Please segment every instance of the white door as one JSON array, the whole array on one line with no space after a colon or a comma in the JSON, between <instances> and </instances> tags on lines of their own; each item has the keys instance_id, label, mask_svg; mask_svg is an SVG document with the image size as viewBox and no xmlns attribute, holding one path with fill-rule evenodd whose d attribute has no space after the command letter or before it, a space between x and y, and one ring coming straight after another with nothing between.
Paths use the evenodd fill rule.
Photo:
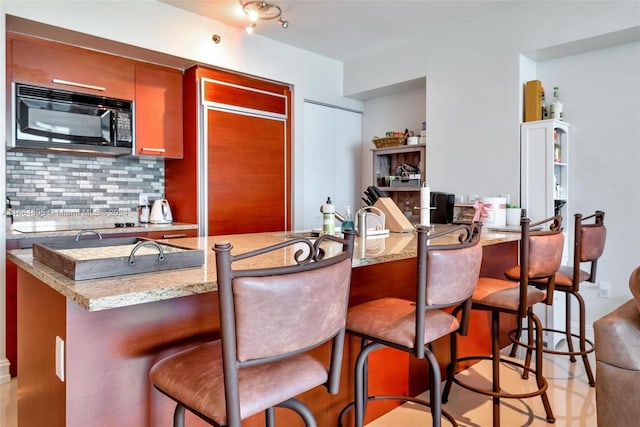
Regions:
<instances>
[{"instance_id":1,"label":"white door","mask_svg":"<svg viewBox=\"0 0 640 427\"><path fill-rule=\"evenodd\" d=\"M350 206L354 213L360 207L361 153L361 113L341 109L305 101L304 110L304 167L302 171L303 191L303 204L302 221L295 221L303 226L297 228L304 230L321 227L322 221L319 207L330 197L339 213L344 213L346 205Z\"/></svg>"}]
</instances>

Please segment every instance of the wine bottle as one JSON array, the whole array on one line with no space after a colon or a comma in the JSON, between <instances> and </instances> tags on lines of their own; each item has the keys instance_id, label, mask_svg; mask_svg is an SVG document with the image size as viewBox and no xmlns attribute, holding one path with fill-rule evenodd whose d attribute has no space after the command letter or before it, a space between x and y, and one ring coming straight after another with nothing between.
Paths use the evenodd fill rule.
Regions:
<instances>
[{"instance_id":1,"label":"wine bottle","mask_svg":"<svg viewBox=\"0 0 640 427\"><path fill-rule=\"evenodd\" d=\"M550 108L550 118L557 120L563 120L563 105L560 100L559 93L559 87L555 85L554 90L554 98L552 102Z\"/></svg>"}]
</instances>

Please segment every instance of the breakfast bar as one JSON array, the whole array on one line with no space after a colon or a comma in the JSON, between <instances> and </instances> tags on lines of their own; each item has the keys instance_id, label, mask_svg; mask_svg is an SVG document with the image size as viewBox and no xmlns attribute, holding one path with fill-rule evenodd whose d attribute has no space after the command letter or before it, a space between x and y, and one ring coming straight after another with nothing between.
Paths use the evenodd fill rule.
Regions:
<instances>
[{"instance_id":1,"label":"breakfast bar","mask_svg":"<svg viewBox=\"0 0 640 427\"><path fill-rule=\"evenodd\" d=\"M215 263L212 247L215 242L230 241L234 255L307 234L284 232L272 232L196 238L171 239L171 243L205 251L204 265L196 267L76 281L35 260L30 249L8 251L8 258L18 266L18 417L20 426L151 426L170 425L174 406L172 401L154 389L148 379L148 370L160 358L205 341L218 338L219 328ZM354 252L350 306L386 295L412 299L416 274L416 233L392 233L387 237L357 238ZM427 388L426 364L394 350L381 350L371 357L371 393L381 386L388 393L417 395ZM348 337L339 395L334 396L319 388L299 397L312 409L320 426L335 426L339 410L352 399L352 371L359 343ZM501 277L505 268L517 263L519 234L483 230L481 242L483 249L482 275ZM469 335L461 341L461 353L490 353L489 320L484 313L473 313ZM267 256L257 264L246 264L247 268L282 265L284 257ZM285 410L277 409L276 416L288 426L297 426L301 422ZM389 403L372 406L368 413L370 420L393 408ZM447 362L447 342L436 344L435 352L442 365ZM264 416L253 416L242 425L263 426ZM206 425L190 413L186 418L189 426ZM515 324L513 320L502 322L505 332Z\"/></svg>"}]
</instances>

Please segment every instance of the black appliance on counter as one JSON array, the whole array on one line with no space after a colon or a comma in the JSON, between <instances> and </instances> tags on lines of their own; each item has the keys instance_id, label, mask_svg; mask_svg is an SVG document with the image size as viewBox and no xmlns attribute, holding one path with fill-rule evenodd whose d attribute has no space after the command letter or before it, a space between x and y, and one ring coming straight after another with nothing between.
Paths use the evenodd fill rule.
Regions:
<instances>
[{"instance_id":1,"label":"black appliance on counter","mask_svg":"<svg viewBox=\"0 0 640 427\"><path fill-rule=\"evenodd\" d=\"M453 194L441 192L431 192L430 197L431 212L430 213L430 222L433 224L449 224L453 222L453 215L455 200L455 195Z\"/></svg>"}]
</instances>

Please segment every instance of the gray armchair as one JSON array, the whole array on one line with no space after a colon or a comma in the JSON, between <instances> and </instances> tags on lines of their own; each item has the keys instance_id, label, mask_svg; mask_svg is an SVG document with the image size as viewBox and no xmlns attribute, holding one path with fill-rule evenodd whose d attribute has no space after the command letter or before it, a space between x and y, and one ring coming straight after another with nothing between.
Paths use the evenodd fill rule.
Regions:
<instances>
[{"instance_id":1,"label":"gray armchair","mask_svg":"<svg viewBox=\"0 0 640 427\"><path fill-rule=\"evenodd\" d=\"M597 418L599 427L614 427L639 426L640 418L640 266L632 272L629 282L630 289L634 297L611 312L594 322L596 367L596 390Z\"/></svg>"}]
</instances>

